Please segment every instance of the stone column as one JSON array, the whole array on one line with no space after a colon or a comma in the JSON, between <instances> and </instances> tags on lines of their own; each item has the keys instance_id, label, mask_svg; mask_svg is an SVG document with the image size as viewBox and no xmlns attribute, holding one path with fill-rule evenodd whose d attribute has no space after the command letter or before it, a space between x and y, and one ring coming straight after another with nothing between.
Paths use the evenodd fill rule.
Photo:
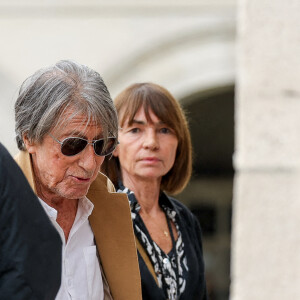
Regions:
<instances>
[{"instance_id":1,"label":"stone column","mask_svg":"<svg viewBox=\"0 0 300 300\"><path fill-rule=\"evenodd\" d=\"M231 300L265 300L300 299L300 0L239 0L238 13L236 104L235 126L236 132L236 146L234 160L236 172L234 186L232 250L231 269Z\"/></svg>"}]
</instances>

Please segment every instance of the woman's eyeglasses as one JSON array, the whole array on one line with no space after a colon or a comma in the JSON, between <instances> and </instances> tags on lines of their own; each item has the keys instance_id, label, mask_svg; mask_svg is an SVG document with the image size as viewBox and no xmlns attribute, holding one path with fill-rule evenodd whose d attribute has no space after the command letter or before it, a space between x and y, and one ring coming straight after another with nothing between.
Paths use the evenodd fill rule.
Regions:
<instances>
[{"instance_id":1,"label":"woman's eyeglasses","mask_svg":"<svg viewBox=\"0 0 300 300\"><path fill-rule=\"evenodd\" d=\"M116 147L118 143L117 138L113 137L109 137L105 139L101 139L95 140L91 142L88 142L88 140L78 137L68 137L66 138L62 141L60 141L53 136L49 133L50 136L56 141L61 144L61 153L67 156L73 156L78 154L85 149L86 146L90 144L93 145L94 151L96 155L101 156L106 156L112 153Z\"/></svg>"}]
</instances>

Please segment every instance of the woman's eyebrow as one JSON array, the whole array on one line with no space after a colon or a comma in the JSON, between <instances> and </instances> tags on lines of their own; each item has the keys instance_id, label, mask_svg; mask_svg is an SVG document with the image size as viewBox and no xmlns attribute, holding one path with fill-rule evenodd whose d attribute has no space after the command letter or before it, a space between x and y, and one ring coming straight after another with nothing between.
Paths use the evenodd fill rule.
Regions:
<instances>
[{"instance_id":1,"label":"woman's eyebrow","mask_svg":"<svg viewBox=\"0 0 300 300\"><path fill-rule=\"evenodd\" d=\"M142 125L147 124L145 122L141 120L137 120L133 119L131 123L134 124L138 124Z\"/></svg>"},{"instance_id":2,"label":"woman's eyebrow","mask_svg":"<svg viewBox=\"0 0 300 300\"><path fill-rule=\"evenodd\" d=\"M133 119L131 123L132 124L134 124L145 125L149 123L150 124L154 124L156 126L166 125L166 123L162 121L161 120L157 122L152 122L154 121L148 122L148 121L146 122L141 120L137 120Z\"/></svg>"}]
</instances>

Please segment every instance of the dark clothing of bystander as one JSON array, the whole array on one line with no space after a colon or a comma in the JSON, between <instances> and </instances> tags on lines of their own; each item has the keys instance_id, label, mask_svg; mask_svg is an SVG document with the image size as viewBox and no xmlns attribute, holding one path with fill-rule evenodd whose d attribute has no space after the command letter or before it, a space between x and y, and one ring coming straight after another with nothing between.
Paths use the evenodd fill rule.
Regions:
<instances>
[{"instance_id":1,"label":"dark clothing of bystander","mask_svg":"<svg viewBox=\"0 0 300 300\"><path fill-rule=\"evenodd\" d=\"M59 235L53 226L33 191L30 187L22 172L11 156L0 142L0 299L21 300L53 300L58 292L61 281L61 247L62 243Z\"/></svg>"}]
</instances>

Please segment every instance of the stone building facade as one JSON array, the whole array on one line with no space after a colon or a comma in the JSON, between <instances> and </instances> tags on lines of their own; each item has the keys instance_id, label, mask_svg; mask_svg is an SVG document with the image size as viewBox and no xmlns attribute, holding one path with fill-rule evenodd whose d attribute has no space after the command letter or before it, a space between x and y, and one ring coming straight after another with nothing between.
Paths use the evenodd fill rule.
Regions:
<instances>
[{"instance_id":1,"label":"stone building facade","mask_svg":"<svg viewBox=\"0 0 300 300\"><path fill-rule=\"evenodd\" d=\"M16 151L14 136L13 106L18 88L24 79L40 67L49 65L61 59L69 58L91 66L102 75L113 97L121 90L133 82L150 81L158 83L168 88L183 105L189 118L194 147L194 176L187 188L178 198L191 208L202 223L206 268L211 299L231 299L235 300L260 299L300 299L298 256L300 241L297 234L298 229L300 144L298 134L300 126L299 77L300 66L299 1L241 0L181 0L177 1L97 0L46 0L0 0L0 34L1 38L0 57L0 139L13 155Z\"/></svg>"},{"instance_id":2,"label":"stone building facade","mask_svg":"<svg viewBox=\"0 0 300 300\"><path fill-rule=\"evenodd\" d=\"M238 5L236 100L235 129L236 133L234 165L236 169L234 187L232 254L231 275L231 300L300 299L300 257L299 253L300 241L298 230L300 223L299 213L300 209L300 178L299 174L300 152L300 57L300 2L291 0L283 1L261 1L239 0Z\"/></svg>"}]
</instances>

